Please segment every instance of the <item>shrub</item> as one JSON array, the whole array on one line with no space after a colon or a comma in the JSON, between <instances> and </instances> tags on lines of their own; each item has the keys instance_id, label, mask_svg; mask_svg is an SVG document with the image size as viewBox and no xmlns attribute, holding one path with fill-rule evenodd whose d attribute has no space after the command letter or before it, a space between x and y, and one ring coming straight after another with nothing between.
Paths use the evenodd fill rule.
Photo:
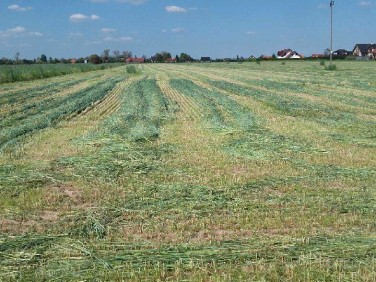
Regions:
<instances>
[{"instance_id":1,"label":"shrub","mask_svg":"<svg viewBox=\"0 0 376 282\"><path fill-rule=\"evenodd\" d=\"M333 65L326 66L325 69L329 71L333 71L337 70L337 68L335 64L331 64Z\"/></svg>"},{"instance_id":2,"label":"shrub","mask_svg":"<svg viewBox=\"0 0 376 282\"><path fill-rule=\"evenodd\" d=\"M132 65L133 66L127 66L126 69L127 73L132 74L136 74L137 72L137 71L136 67Z\"/></svg>"}]
</instances>

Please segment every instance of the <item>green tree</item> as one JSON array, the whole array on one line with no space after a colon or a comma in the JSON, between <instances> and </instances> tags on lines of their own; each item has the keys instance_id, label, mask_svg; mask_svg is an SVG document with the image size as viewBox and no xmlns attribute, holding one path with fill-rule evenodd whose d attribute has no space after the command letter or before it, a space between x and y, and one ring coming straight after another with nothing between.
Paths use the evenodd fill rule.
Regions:
<instances>
[{"instance_id":1,"label":"green tree","mask_svg":"<svg viewBox=\"0 0 376 282\"><path fill-rule=\"evenodd\" d=\"M190 62L194 60L189 55L185 53L181 53L180 58L179 56L179 61L182 62Z\"/></svg>"},{"instance_id":2,"label":"green tree","mask_svg":"<svg viewBox=\"0 0 376 282\"><path fill-rule=\"evenodd\" d=\"M160 53L156 53L154 57L155 57L155 61L160 63L165 61L164 60L164 59L162 54Z\"/></svg>"},{"instance_id":3,"label":"green tree","mask_svg":"<svg viewBox=\"0 0 376 282\"><path fill-rule=\"evenodd\" d=\"M45 54L42 54L40 58L40 60L42 63L46 63L47 62L47 58Z\"/></svg>"},{"instance_id":4,"label":"green tree","mask_svg":"<svg viewBox=\"0 0 376 282\"><path fill-rule=\"evenodd\" d=\"M102 57L104 62L108 62L109 58L110 49L105 49L103 52Z\"/></svg>"},{"instance_id":5,"label":"green tree","mask_svg":"<svg viewBox=\"0 0 376 282\"><path fill-rule=\"evenodd\" d=\"M101 63L101 59L99 55L95 54L93 54L89 57L89 61L94 64L99 64Z\"/></svg>"},{"instance_id":6,"label":"green tree","mask_svg":"<svg viewBox=\"0 0 376 282\"><path fill-rule=\"evenodd\" d=\"M172 58L171 53L170 53L166 51L162 51L161 54L163 58L163 62L164 61L168 59Z\"/></svg>"}]
</instances>

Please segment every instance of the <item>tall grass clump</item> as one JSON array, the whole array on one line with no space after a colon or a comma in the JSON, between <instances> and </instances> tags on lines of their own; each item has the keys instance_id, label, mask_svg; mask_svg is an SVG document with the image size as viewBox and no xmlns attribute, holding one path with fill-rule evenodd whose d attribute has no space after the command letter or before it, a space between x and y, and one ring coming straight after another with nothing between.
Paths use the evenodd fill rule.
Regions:
<instances>
[{"instance_id":1,"label":"tall grass clump","mask_svg":"<svg viewBox=\"0 0 376 282\"><path fill-rule=\"evenodd\" d=\"M137 74L139 71L135 66L131 65L132 66L127 66L126 69L127 73L132 74Z\"/></svg>"},{"instance_id":2,"label":"tall grass clump","mask_svg":"<svg viewBox=\"0 0 376 282\"><path fill-rule=\"evenodd\" d=\"M325 66L325 70L332 71L336 71L337 70L337 66L335 64L331 64L333 65Z\"/></svg>"}]
</instances>

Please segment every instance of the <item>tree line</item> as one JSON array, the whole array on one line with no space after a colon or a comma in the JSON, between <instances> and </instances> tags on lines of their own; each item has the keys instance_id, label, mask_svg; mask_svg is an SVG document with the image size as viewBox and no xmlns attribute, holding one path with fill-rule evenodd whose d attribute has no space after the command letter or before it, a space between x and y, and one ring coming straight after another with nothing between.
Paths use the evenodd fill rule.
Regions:
<instances>
[{"instance_id":1,"label":"tree line","mask_svg":"<svg viewBox=\"0 0 376 282\"><path fill-rule=\"evenodd\" d=\"M32 59L21 59L21 53L17 52L13 58L5 58L7 57L0 58L0 64L6 65L23 64L44 64L48 63L52 64L56 64L60 63L64 64L77 63L90 63L94 64L109 63L116 63L123 62L130 58L137 58L137 55L134 55L132 51L126 50L122 51L116 50L104 49L101 54L92 54L88 56L84 57L74 58L56 58L48 57L44 54L42 54L36 58ZM170 52L162 51L163 52L158 52L153 56L149 57L149 58L144 55L139 58L144 58L145 62L165 62L172 59L173 61L180 62L189 62L194 60L191 56L185 53L181 53L180 55L176 55L173 59Z\"/></svg>"}]
</instances>

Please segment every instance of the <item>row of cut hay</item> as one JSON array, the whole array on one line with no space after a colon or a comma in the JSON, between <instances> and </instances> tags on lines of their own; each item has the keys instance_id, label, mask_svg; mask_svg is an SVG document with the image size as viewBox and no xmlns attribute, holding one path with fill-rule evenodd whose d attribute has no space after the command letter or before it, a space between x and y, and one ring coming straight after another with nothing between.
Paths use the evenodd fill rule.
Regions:
<instances>
[{"instance_id":1,"label":"row of cut hay","mask_svg":"<svg viewBox=\"0 0 376 282\"><path fill-rule=\"evenodd\" d=\"M0 132L0 147L3 147L7 144L12 143L23 136L50 126L70 115L77 112L80 112L96 101L101 99L119 82L119 78L114 78L103 83L98 86L94 86L84 89L66 97L60 101L53 101L50 105L46 104L46 108L42 108L43 104L38 106L40 111L30 116L26 116L21 126L16 123L12 125L9 125Z\"/></svg>"},{"instance_id":2,"label":"row of cut hay","mask_svg":"<svg viewBox=\"0 0 376 282\"><path fill-rule=\"evenodd\" d=\"M89 119L101 117L106 117L111 115L120 109L121 105L121 102L119 98L121 94L125 91L130 84L137 80L136 78L130 77L123 81L118 84L103 100L99 101L98 102L93 108L89 109L86 113L86 118Z\"/></svg>"},{"instance_id":3,"label":"row of cut hay","mask_svg":"<svg viewBox=\"0 0 376 282\"><path fill-rule=\"evenodd\" d=\"M197 117L202 116L198 113L199 111L199 106L191 99L183 95L170 86L168 78L164 78L158 77L158 85L162 91L167 97L173 101L174 101L179 104L179 106L183 114L189 117Z\"/></svg>"}]
</instances>

